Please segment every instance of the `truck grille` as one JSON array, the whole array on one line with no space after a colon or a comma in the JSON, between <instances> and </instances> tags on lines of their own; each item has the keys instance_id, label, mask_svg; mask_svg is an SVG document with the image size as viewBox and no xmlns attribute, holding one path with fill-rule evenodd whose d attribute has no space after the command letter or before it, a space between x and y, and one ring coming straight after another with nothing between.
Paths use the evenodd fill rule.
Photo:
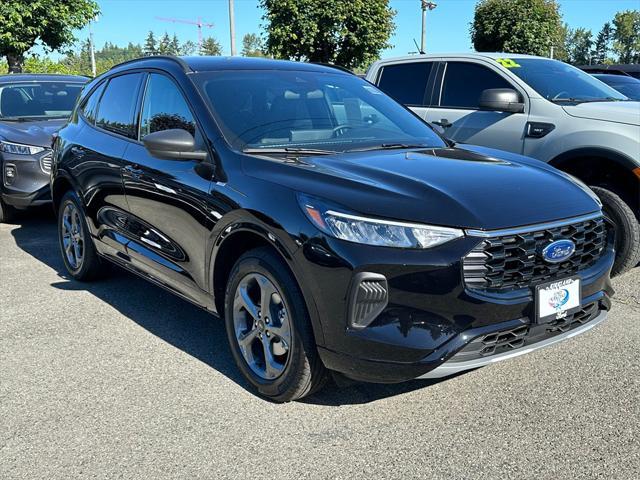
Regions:
<instances>
[{"instance_id":1,"label":"truck grille","mask_svg":"<svg viewBox=\"0 0 640 480\"><path fill-rule=\"evenodd\" d=\"M51 174L52 163L53 157L52 152L49 152L45 154L40 158L40 167L43 172L47 174Z\"/></svg>"},{"instance_id":2,"label":"truck grille","mask_svg":"<svg viewBox=\"0 0 640 480\"><path fill-rule=\"evenodd\" d=\"M602 255L606 240L605 220L601 217L557 227L516 234L486 238L463 259L463 272L466 285L473 289L501 292L523 288L557 278L574 274L593 265ZM574 254L565 262L553 264L545 261L542 256L542 249L550 243L561 239L570 239L577 245Z\"/></svg>"}]
</instances>

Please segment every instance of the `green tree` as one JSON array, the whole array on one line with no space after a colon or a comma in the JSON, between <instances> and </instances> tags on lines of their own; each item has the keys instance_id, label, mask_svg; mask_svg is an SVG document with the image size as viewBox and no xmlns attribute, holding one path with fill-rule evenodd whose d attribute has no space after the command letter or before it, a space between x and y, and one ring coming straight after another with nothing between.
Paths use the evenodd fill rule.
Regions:
<instances>
[{"instance_id":1,"label":"green tree","mask_svg":"<svg viewBox=\"0 0 640 480\"><path fill-rule=\"evenodd\" d=\"M577 65L582 65L589 64L591 60L593 40L592 39L592 32L584 28L578 28L574 30L570 29L569 28L565 42L565 46L567 54L567 61L572 64Z\"/></svg>"},{"instance_id":2,"label":"green tree","mask_svg":"<svg viewBox=\"0 0 640 480\"><path fill-rule=\"evenodd\" d=\"M72 44L75 39L73 31L82 28L99 13L99 8L96 2L92 0L0 0L0 56L6 57L9 72L18 72L22 71L26 53L38 42L52 51L64 48Z\"/></svg>"},{"instance_id":3,"label":"green tree","mask_svg":"<svg viewBox=\"0 0 640 480\"><path fill-rule=\"evenodd\" d=\"M393 20L395 13L389 6L389 0L322 0L261 0L260 5L266 11L264 18L267 32L266 51L274 57L316 62L333 63L349 68L361 67L377 59L383 49L390 47L389 40L395 28Z\"/></svg>"},{"instance_id":4,"label":"green tree","mask_svg":"<svg viewBox=\"0 0 640 480\"><path fill-rule=\"evenodd\" d=\"M179 47L179 53L177 54L187 56L192 55L196 52L198 48L196 44L193 41L189 40L185 42Z\"/></svg>"},{"instance_id":5,"label":"green tree","mask_svg":"<svg viewBox=\"0 0 640 480\"><path fill-rule=\"evenodd\" d=\"M477 51L491 52L505 52L529 54L543 56L549 55L551 47L561 47L563 27L558 5L555 0L480 0L476 6L474 19L471 25L471 36L474 47Z\"/></svg>"},{"instance_id":6,"label":"green tree","mask_svg":"<svg viewBox=\"0 0 640 480\"><path fill-rule=\"evenodd\" d=\"M152 56L158 54L158 46L157 41L153 32L154 31L149 31L146 39L144 44L143 51L145 56Z\"/></svg>"},{"instance_id":7,"label":"green tree","mask_svg":"<svg viewBox=\"0 0 640 480\"><path fill-rule=\"evenodd\" d=\"M170 55L171 45L171 39L166 31L163 36L160 39L158 45L158 54L163 55Z\"/></svg>"},{"instance_id":8,"label":"green tree","mask_svg":"<svg viewBox=\"0 0 640 480\"><path fill-rule=\"evenodd\" d=\"M174 34L171 41L169 45L169 54L172 55L180 55L181 51L181 46L178 38L176 34L174 32Z\"/></svg>"},{"instance_id":9,"label":"green tree","mask_svg":"<svg viewBox=\"0 0 640 480\"><path fill-rule=\"evenodd\" d=\"M222 49L220 43L213 37L208 37L203 40L201 47L200 54L208 56L218 56L222 54Z\"/></svg>"},{"instance_id":10,"label":"green tree","mask_svg":"<svg viewBox=\"0 0 640 480\"><path fill-rule=\"evenodd\" d=\"M245 34L242 40L243 48L241 54L246 57L264 57L263 47L263 43L261 39L257 34L253 33Z\"/></svg>"},{"instance_id":11,"label":"green tree","mask_svg":"<svg viewBox=\"0 0 640 480\"><path fill-rule=\"evenodd\" d=\"M611 46L614 32L610 22L606 22L598 34L596 38L594 46L593 59L594 63L602 64L610 62L609 54L611 50Z\"/></svg>"},{"instance_id":12,"label":"green tree","mask_svg":"<svg viewBox=\"0 0 640 480\"><path fill-rule=\"evenodd\" d=\"M613 20L615 31L613 38L613 51L618 54L620 63L636 63L640 62L640 10L627 10L616 14Z\"/></svg>"}]
</instances>

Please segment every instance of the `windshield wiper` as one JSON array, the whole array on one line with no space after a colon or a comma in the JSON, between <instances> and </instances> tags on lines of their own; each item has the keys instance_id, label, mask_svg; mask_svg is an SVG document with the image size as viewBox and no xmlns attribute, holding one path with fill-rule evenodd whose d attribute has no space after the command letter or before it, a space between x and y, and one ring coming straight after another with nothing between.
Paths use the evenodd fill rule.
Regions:
<instances>
[{"instance_id":1,"label":"windshield wiper","mask_svg":"<svg viewBox=\"0 0 640 480\"><path fill-rule=\"evenodd\" d=\"M365 147L360 149L354 149L348 150L345 152L360 152L380 150L406 149L425 148L432 148L434 147L424 144L395 143L386 143L369 147Z\"/></svg>"},{"instance_id":2,"label":"windshield wiper","mask_svg":"<svg viewBox=\"0 0 640 480\"><path fill-rule=\"evenodd\" d=\"M249 154L288 154L311 155L329 155L338 153L337 151L299 147L269 147L261 148L244 148L241 152Z\"/></svg>"}]
</instances>

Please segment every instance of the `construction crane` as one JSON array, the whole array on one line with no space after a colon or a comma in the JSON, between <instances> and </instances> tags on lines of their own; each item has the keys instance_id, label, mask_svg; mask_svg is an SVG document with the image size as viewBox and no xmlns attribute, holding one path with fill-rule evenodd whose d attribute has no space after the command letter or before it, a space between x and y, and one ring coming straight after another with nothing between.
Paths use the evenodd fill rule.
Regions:
<instances>
[{"instance_id":1,"label":"construction crane","mask_svg":"<svg viewBox=\"0 0 640 480\"><path fill-rule=\"evenodd\" d=\"M155 17L157 20L174 23L179 23L192 25L196 25L198 29L198 53L201 54L203 37L202 32L202 28L213 28L215 24L211 23L203 23L199 16L196 21L190 20L185 20L173 18Z\"/></svg>"}]
</instances>

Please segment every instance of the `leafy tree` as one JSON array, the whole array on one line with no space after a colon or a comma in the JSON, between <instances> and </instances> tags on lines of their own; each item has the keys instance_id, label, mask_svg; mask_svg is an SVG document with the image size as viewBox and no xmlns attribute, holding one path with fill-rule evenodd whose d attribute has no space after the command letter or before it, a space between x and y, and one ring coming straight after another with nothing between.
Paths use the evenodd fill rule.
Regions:
<instances>
[{"instance_id":1,"label":"leafy tree","mask_svg":"<svg viewBox=\"0 0 640 480\"><path fill-rule=\"evenodd\" d=\"M59 50L72 44L75 39L73 30L82 28L99 13L99 8L96 2L92 0L1 0L0 5L0 56L6 56L9 72L22 72L26 52L39 42L51 51Z\"/></svg>"},{"instance_id":2,"label":"leafy tree","mask_svg":"<svg viewBox=\"0 0 640 480\"><path fill-rule=\"evenodd\" d=\"M196 44L192 41L188 40L179 47L179 55L183 55L187 56L192 55L196 52L198 48Z\"/></svg>"},{"instance_id":3,"label":"leafy tree","mask_svg":"<svg viewBox=\"0 0 640 480\"><path fill-rule=\"evenodd\" d=\"M152 56L158 54L158 48L157 41L153 32L154 31L149 31L146 39L144 44L143 51L145 56Z\"/></svg>"},{"instance_id":4,"label":"leafy tree","mask_svg":"<svg viewBox=\"0 0 640 480\"><path fill-rule=\"evenodd\" d=\"M208 37L203 40L200 53L201 55L212 56L218 56L222 54L222 49L220 43L213 37Z\"/></svg>"},{"instance_id":5,"label":"leafy tree","mask_svg":"<svg viewBox=\"0 0 640 480\"><path fill-rule=\"evenodd\" d=\"M253 33L245 34L242 40L243 48L241 54L246 57L264 57L263 48L263 43L261 39L257 34Z\"/></svg>"},{"instance_id":6,"label":"leafy tree","mask_svg":"<svg viewBox=\"0 0 640 480\"><path fill-rule=\"evenodd\" d=\"M169 45L169 54L172 55L180 55L181 51L181 46L178 38L176 34L174 32L174 34L171 41Z\"/></svg>"},{"instance_id":7,"label":"leafy tree","mask_svg":"<svg viewBox=\"0 0 640 480\"><path fill-rule=\"evenodd\" d=\"M616 14L613 20L615 31L613 38L613 50L618 54L620 63L636 63L640 62L640 10L627 10Z\"/></svg>"},{"instance_id":8,"label":"leafy tree","mask_svg":"<svg viewBox=\"0 0 640 480\"><path fill-rule=\"evenodd\" d=\"M584 28L578 28L574 30L568 29L565 45L567 56L567 61L572 64L577 65L582 65L589 64L591 59L593 41L592 38L592 32Z\"/></svg>"},{"instance_id":9,"label":"leafy tree","mask_svg":"<svg viewBox=\"0 0 640 480\"><path fill-rule=\"evenodd\" d=\"M474 46L477 51L508 52L547 56L552 46L560 47L562 43L562 24L558 3L554 0L480 0L476 6L474 19L471 25L471 35Z\"/></svg>"},{"instance_id":10,"label":"leafy tree","mask_svg":"<svg viewBox=\"0 0 640 480\"><path fill-rule=\"evenodd\" d=\"M395 28L393 20L395 13L389 6L389 0L322 0L261 0L260 5L266 12L263 18L266 22L267 37L266 46L267 52L275 57L337 64L349 68L357 68L367 64L378 58L381 51L391 46L388 41Z\"/></svg>"},{"instance_id":11,"label":"leafy tree","mask_svg":"<svg viewBox=\"0 0 640 480\"><path fill-rule=\"evenodd\" d=\"M610 22L606 22L598 34L595 41L593 56L594 63L602 64L610 62L609 56L614 32Z\"/></svg>"},{"instance_id":12,"label":"leafy tree","mask_svg":"<svg viewBox=\"0 0 640 480\"><path fill-rule=\"evenodd\" d=\"M160 39L158 46L158 54L163 55L170 55L171 45L171 39L166 31L163 36Z\"/></svg>"}]
</instances>

